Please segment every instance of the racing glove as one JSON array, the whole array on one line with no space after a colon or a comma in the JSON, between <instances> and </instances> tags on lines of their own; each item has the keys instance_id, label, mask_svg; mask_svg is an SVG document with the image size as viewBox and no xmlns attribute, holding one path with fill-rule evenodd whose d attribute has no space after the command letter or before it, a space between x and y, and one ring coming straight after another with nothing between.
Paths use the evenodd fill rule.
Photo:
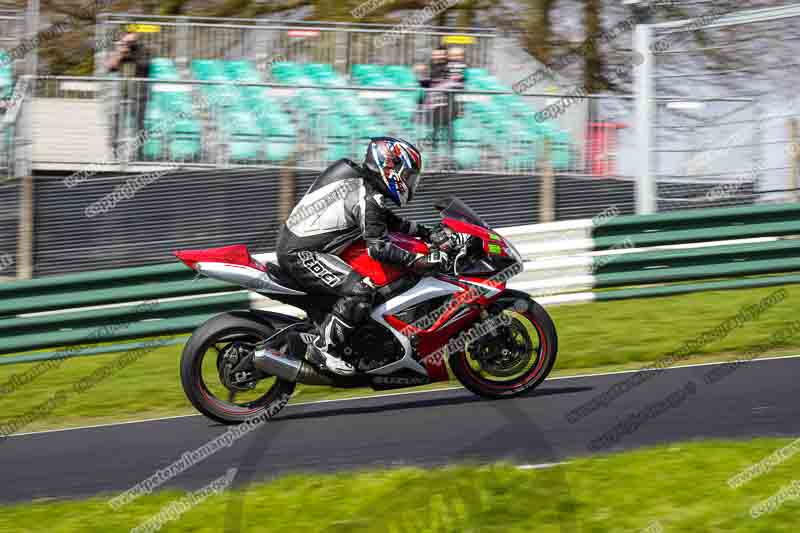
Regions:
<instances>
[{"instance_id":1,"label":"racing glove","mask_svg":"<svg viewBox=\"0 0 800 533\"><path fill-rule=\"evenodd\" d=\"M426 274L436 272L447 271L448 258L446 253L438 250L434 250L425 255L419 255L408 265L416 274Z\"/></svg>"},{"instance_id":2,"label":"racing glove","mask_svg":"<svg viewBox=\"0 0 800 533\"><path fill-rule=\"evenodd\" d=\"M412 223L416 226L415 229L414 236L418 237L424 241L430 243L432 238L433 230L431 227L422 224L416 223Z\"/></svg>"}]
</instances>

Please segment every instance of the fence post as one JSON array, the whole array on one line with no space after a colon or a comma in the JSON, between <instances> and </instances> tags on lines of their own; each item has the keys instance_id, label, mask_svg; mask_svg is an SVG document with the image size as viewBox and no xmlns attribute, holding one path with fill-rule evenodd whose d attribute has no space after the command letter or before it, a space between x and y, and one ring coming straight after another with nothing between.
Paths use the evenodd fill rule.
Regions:
<instances>
[{"instance_id":1,"label":"fence post","mask_svg":"<svg viewBox=\"0 0 800 533\"><path fill-rule=\"evenodd\" d=\"M788 180L787 187L791 192L790 197L794 197L796 202L800 198L800 191L798 185L800 185L800 161L798 153L798 142L800 142L798 134L798 122L796 118L789 119L790 141L790 147L789 154L791 171Z\"/></svg>"},{"instance_id":2,"label":"fence post","mask_svg":"<svg viewBox=\"0 0 800 533\"><path fill-rule=\"evenodd\" d=\"M635 94L635 130L637 141L636 149L637 161L635 172L636 176L636 214L656 213L657 209L655 183L652 165L652 138L653 104L653 68L654 58L650 50L650 42L652 38L652 30L650 26L645 24L638 24L634 31L634 54L641 54L643 59L642 63L638 68L634 68Z\"/></svg>"},{"instance_id":3,"label":"fence post","mask_svg":"<svg viewBox=\"0 0 800 533\"><path fill-rule=\"evenodd\" d=\"M295 185L296 177L290 161L288 166L283 167L280 172L280 196L278 214L278 224L282 224L289 216L295 204Z\"/></svg>"},{"instance_id":4,"label":"fence post","mask_svg":"<svg viewBox=\"0 0 800 533\"><path fill-rule=\"evenodd\" d=\"M40 5L39 0L29 0L26 12L26 35L33 43L37 38L40 20ZM25 58L26 62L26 68L25 73L31 76L31 83L35 85L35 76L37 76L39 47L35 45Z\"/></svg>"},{"instance_id":5,"label":"fence post","mask_svg":"<svg viewBox=\"0 0 800 533\"><path fill-rule=\"evenodd\" d=\"M551 149L549 140L545 138L543 146L540 186L539 218L538 223L552 222L555 218L554 213L554 175L551 160Z\"/></svg>"},{"instance_id":6,"label":"fence post","mask_svg":"<svg viewBox=\"0 0 800 533\"><path fill-rule=\"evenodd\" d=\"M97 77L102 76L105 72L104 57L105 59L106 53L104 47L104 42L106 38L106 25L105 21L106 15L103 13L97 13L95 25L95 42L94 65L94 76ZM107 43L106 46L113 47L115 43Z\"/></svg>"},{"instance_id":7,"label":"fence post","mask_svg":"<svg viewBox=\"0 0 800 533\"><path fill-rule=\"evenodd\" d=\"M179 70L183 72L188 72L191 66L191 62L189 56L189 41L188 32L189 34L188 19L185 17L179 17L176 23L176 65Z\"/></svg>"},{"instance_id":8,"label":"fence post","mask_svg":"<svg viewBox=\"0 0 800 533\"><path fill-rule=\"evenodd\" d=\"M454 123L456 116L455 94L452 91L447 93L447 131L448 153L450 161L455 161L454 129Z\"/></svg>"},{"instance_id":9,"label":"fence post","mask_svg":"<svg viewBox=\"0 0 800 533\"><path fill-rule=\"evenodd\" d=\"M349 30L346 33L345 55L344 64L344 73L347 77L351 75L352 62L351 60L352 44L352 34Z\"/></svg>"},{"instance_id":10,"label":"fence post","mask_svg":"<svg viewBox=\"0 0 800 533\"><path fill-rule=\"evenodd\" d=\"M29 279L33 277L33 257L34 217L34 184L33 177L29 168L29 173L20 179L20 195L18 228L17 251L16 264L17 262L17 279Z\"/></svg>"},{"instance_id":11,"label":"fence post","mask_svg":"<svg viewBox=\"0 0 800 533\"><path fill-rule=\"evenodd\" d=\"M29 279L33 277L34 269L33 257L34 253L34 210L35 204L34 197L33 158L33 113L31 109L35 95L35 91L33 87L33 76L24 76L22 82L26 84L20 89L22 93L17 124L16 136L14 140L15 148L14 175L19 177L19 203L17 237L16 270L18 279Z\"/></svg>"}]
</instances>

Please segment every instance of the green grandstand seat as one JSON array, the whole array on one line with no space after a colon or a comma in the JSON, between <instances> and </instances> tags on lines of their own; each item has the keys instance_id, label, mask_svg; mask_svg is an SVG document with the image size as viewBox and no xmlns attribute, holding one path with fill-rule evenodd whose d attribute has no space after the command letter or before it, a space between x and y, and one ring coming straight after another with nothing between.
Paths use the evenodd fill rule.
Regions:
<instances>
[{"instance_id":1,"label":"green grandstand seat","mask_svg":"<svg viewBox=\"0 0 800 533\"><path fill-rule=\"evenodd\" d=\"M471 168L476 166L480 163L481 155L480 145L481 143L481 126L477 121L471 118L459 118L453 121L453 154L457 164L461 168Z\"/></svg>"},{"instance_id":2,"label":"green grandstand seat","mask_svg":"<svg viewBox=\"0 0 800 533\"><path fill-rule=\"evenodd\" d=\"M229 156L230 160L237 162L241 162L259 159L261 145L262 145L260 137L251 139L238 137L229 140L228 144Z\"/></svg>"},{"instance_id":3,"label":"green grandstand seat","mask_svg":"<svg viewBox=\"0 0 800 533\"><path fill-rule=\"evenodd\" d=\"M228 141L229 152L231 160L240 161L258 159L259 151L264 139L263 133L257 122L255 115L248 110L231 110L224 113L220 125Z\"/></svg>"},{"instance_id":4,"label":"green grandstand seat","mask_svg":"<svg viewBox=\"0 0 800 533\"><path fill-rule=\"evenodd\" d=\"M159 135L155 136L151 136L146 140L144 142L142 146L142 154L145 159L150 160L160 160L163 156L163 135Z\"/></svg>"},{"instance_id":5,"label":"green grandstand seat","mask_svg":"<svg viewBox=\"0 0 800 533\"><path fill-rule=\"evenodd\" d=\"M144 119L144 126L149 135L142 148L144 157L151 160L164 158L165 147L169 148L168 158L175 160L185 160L197 158L200 153L200 125L191 115L193 114L192 97L192 86L181 84L152 83L150 87L150 93ZM167 58L153 58L150 63L149 72L150 77L157 80L179 80L180 76L172 60ZM187 117L177 118L178 113L184 113ZM162 129L165 124L169 127Z\"/></svg>"},{"instance_id":6,"label":"green grandstand seat","mask_svg":"<svg viewBox=\"0 0 800 533\"><path fill-rule=\"evenodd\" d=\"M551 163L552 167L556 170L565 170L569 169L572 158L570 151L567 147L567 149L562 148L560 149L551 151Z\"/></svg>"},{"instance_id":7,"label":"green grandstand seat","mask_svg":"<svg viewBox=\"0 0 800 533\"><path fill-rule=\"evenodd\" d=\"M349 156L352 148L352 140L354 135L354 131L349 123L344 116L338 114L334 115L329 115L320 121L320 128L318 131L326 141L327 147L325 157L326 160L331 161L343 158Z\"/></svg>"},{"instance_id":8,"label":"green grandstand seat","mask_svg":"<svg viewBox=\"0 0 800 533\"><path fill-rule=\"evenodd\" d=\"M144 121L144 129L149 134L142 147L142 151L145 158L150 160L161 159L163 156L164 139L167 132L163 125L169 124L169 114L152 101L150 101L145 112Z\"/></svg>"},{"instance_id":9,"label":"green grandstand seat","mask_svg":"<svg viewBox=\"0 0 800 533\"><path fill-rule=\"evenodd\" d=\"M174 63L171 59L158 57L150 60L148 72L148 76L153 79L172 80L177 80L181 78Z\"/></svg>"},{"instance_id":10,"label":"green grandstand seat","mask_svg":"<svg viewBox=\"0 0 800 533\"><path fill-rule=\"evenodd\" d=\"M265 146L265 156L267 161L274 162L285 162L290 158L295 148L294 142L287 141L283 142L270 139Z\"/></svg>"},{"instance_id":11,"label":"green grandstand seat","mask_svg":"<svg viewBox=\"0 0 800 533\"><path fill-rule=\"evenodd\" d=\"M256 83L264 81L262 76L252 62L244 60L236 60L232 61L226 61L224 65L227 78L231 81L235 81L245 83ZM254 107L259 105L259 101L264 95L264 87L246 86L238 89L244 105Z\"/></svg>"},{"instance_id":12,"label":"green grandstand seat","mask_svg":"<svg viewBox=\"0 0 800 533\"><path fill-rule=\"evenodd\" d=\"M381 76L380 67L376 65L368 64L356 64L352 66L351 72L353 77L357 78L361 78L377 76Z\"/></svg>"},{"instance_id":13,"label":"green grandstand seat","mask_svg":"<svg viewBox=\"0 0 800 533\"><path fill-rule=\"evenodd\" d=\"M477 79L485 78L489 76L488 70L481 68L465 68L464 73L465 81L469 82L469 81Z\"/></svg>"},{"instance_id":14,"label":"green grandstand seat","mask_svg":"<svg viewBox=\"0 0 800 533\"><path fill-rule=\"evenodd\" d=\"M258 159L262 146L265 159L273 162L284 161L290 157L296 144L296 132L289 117L275 99L269 96L268 91L261 87L237 87L240 99L223 114L229 141L230 158L239 161ZM255 82L262 81L262 76L253 63L244 59L221 62L228 81ZM283 82L302 81L304 74L302 67L292 63L275 63L273 67L273 76Z\"/></svg>"},{"instance_id":15,"label":"green grandstand seat","mask_svg":"<svg viewBox=\"0 0 800 533\"><path fill-rule=\"evenodd\" d=\"M170 69L176 69L175 65L172 59L168 58L160 57L155 57L150 60L151 67L158 67Z\"/></svg>"},{"instance_id":16,"label":"green grandstand seat","mask_svg":"<svg viewBox=\"0 0 800 533\"><path fill-rule=\"evenodd\" d=\"M303 68L298 64L290 62L277 62L272 64L271 73L272 77L282 83L292 83L292 80L304 76Z\"/></svg>"},{"instance_id":17,"label":"green grandstand seat","mask_svg":"<svg viewBox=\"0 0 800 533\"><path fill-rule=\"evenodd\" d=\"M207 81L223 79L226 79L224 66L220 60L202 59L193 59L191 65L191 69L193 74L196 79Z\"/></svg>"},{"instance_id":18,"label":"green grandstand seat","mask_svg":"<svg viewBox=\"0 0 800 533\"><path fill-rule=\"evenodd\" d=\"M227 60L222 62L222 65L225 73L230 79L237 80L250 80L254 81L262 79L254 63L248 60Z\"/></svg>"},{"instance_id":19,"label":"green grandstand seat","mask_svg":"<svg viewBox=\"0 0 800 533\"><path fill-rule=\"evenodd\" d=\"M277 120L269 125L267 132L267 141L265 147L265 156L268 161L275 162L282 162L288 160L296 148L296 131L292 123L287 120Z\"/></svg>"},{"instance_id":20,"label":"green grandstand seat","mask_svg":"<svg viewBox=\"0 0 800 533\"><path fill-rule=\"evenodd\" d=\"M169 144L169 148L170 158L175 161L180 161L196 159L201 154L201 129L199 124L195 119L186 118L176 120L171 133L171 140Z\"/></svg>"},{"instance_id":21,"label":"green grandstand seat","mask_svg":"<svg viewBox=\"0 0 800 533\"><path fill-rule=\"evenodd\" d=\"M330 76L335 75L335 71L331 64L315 63L309 63L304 65L304 70L307 75L315 77L319 75L326 76Z\"/></svg>"},{"instance_id":22,"label":"green grandstand seat","mask_svg":"<svg viewBox=\"0 0 800 533\"><path fill-rule=\"evenodd\" d=\"M403 65L387 65L384 69L387 78L394 80L399 86L410 87L418 85L416 77L410 67Z\"/></svg>"},{"instance_id":23,"label":"green grandstand seat","mask_svg":"<svg viewBox=\"0 0 800 533\"><path fill-rule=\"evenodd\" d=\"M485 126L499 138L512 136L519 131L524 132L524 138L514 140L536 146L545 138L551 143L553 163L558 168L566 168L570 161L572 140L567 132L559 129L551 122L539 123L535 122L535 110L529 105L529 101L517 95L493 95L489 104L473 106L476 113L481 119ZM481 90L496 90L509 91L509 88L501 84L483 69L470 68L465 70L466 85L468 89ZM535 156L527 154L521 157L520 162L527 164L535 163ZM499 143L494 142L494 146L499 149ZM536 150L526 152L536 154Z\"/></svg>"},{"instance_id":24,"label":"green grandstand seat","mask_svg":"<svg viewBox=\"0 0 800 533\"><path fill-rule=\"evenodd\" d=\"M306 74L313 79L315 83L323 85L338 86L345 86L349 84L346 79L334 70L332 66L325 64L313 64L314 68L306 68ZM331 95L337 98L340 98L348 93L341 91L331 91Z\"/></svg>"}]
</instances>

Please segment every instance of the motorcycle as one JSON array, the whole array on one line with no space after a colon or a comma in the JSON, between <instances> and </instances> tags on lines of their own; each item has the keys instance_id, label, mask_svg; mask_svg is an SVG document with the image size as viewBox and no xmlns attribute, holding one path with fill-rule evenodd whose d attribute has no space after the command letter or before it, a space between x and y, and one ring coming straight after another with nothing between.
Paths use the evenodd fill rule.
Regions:
<instances>
[{"instance_id":1,"label":"motorcycle","mask_svg":"<svg viewBox=\"0 0 800 533\"><path fill-rule=\"evenodd\" d=\"M184 348L181 361L182 386L193 407L208 417L224 424L235 424L259 416L272 417L285 406L298 384L343 388L366 387L381 391L448 380L451 375L476 395L493 398L517 396L533 389L545 380L557 358L557 334L551 317L529 294L507 288L507 280L523 271L523 259L514 246L495 231L458 198L451 197L434 205L441 215L430 245L414 237L393 233L388 236L394 244L415 254L427 254L432 250L446 251L447 265L438 273L422 276L404 268L380 263L369 257L364 240L352 243L339 256L377 288L375 304L369 316L339 353L357 369L354 375L339 376L304 359L307 345L314 341L316 328L338 298L332 295L309 294L276 264L255 260L244 245L174 252L183 263L200 274L239 285L306 313L306 318L260 309L226 312L210 319L196 329Z\"/></svg>"}]
</instances>

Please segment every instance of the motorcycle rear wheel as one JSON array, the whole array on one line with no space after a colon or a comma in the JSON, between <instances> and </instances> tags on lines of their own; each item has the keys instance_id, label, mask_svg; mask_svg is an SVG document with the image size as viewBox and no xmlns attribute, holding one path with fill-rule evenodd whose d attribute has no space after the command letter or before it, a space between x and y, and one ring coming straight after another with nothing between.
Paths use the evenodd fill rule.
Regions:
<instances>
[{"instance_id":1,"label":"motorcycle rear wheel","mask_svg":"<svg viewBox=\"0 0 800 533\"><path fill-rule=\"evenodd\" d=\"M185 346L182 355L180 368L182 385L186 396L195 408L207 417L224 424L237 424L247 421L264 421L278 413L288 402L295 388L295 383L275 378L264 394L256 393L257 397L243 404L234 402L237 392L227 388L217 375L216 383L212 383L208 371L204 376L204 361L207 354L213 355L212 348L216 353L216 361L206 362L205 371L213 363L219 368L220 360L224 355L218 346L223 346L223 353L236 343L245 349L252 344L265 340L275 332L274 327L247 316L246 312L232 312L218 315L208 320L195 331ZM228 396L227 400L218 397L212 388L226 390Z\"/></svg>"},{"instance_id":2,"label":"motorcycle rear wheel","mask_svg":"<svg viewBox=\"0 0 800 533\"><path fill-rule=\"evenodd\" d=\"M555 326L547 311L531 298L516 300L513 306L508 306L503 312L510 321L508 326L501 329L501 335L491 341L479 338L473 343L468 344L462 352L454 353L450 358L450 366L457 379L470 391L482 397L493 398L513 397L524 393L533 389L543 382L554 366L557 354L557 336ZM479 350L496 349L499 355L490 359L481 359L476 352Z\"/></svg>"}]
</instances>

